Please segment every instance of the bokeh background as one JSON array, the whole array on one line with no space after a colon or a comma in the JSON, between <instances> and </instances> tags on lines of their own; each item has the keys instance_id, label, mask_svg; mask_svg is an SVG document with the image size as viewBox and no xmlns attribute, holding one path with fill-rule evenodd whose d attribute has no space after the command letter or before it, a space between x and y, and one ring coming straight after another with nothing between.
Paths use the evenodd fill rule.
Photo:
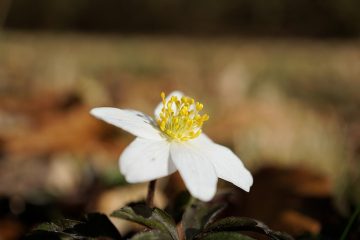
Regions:
<instances>
[{"instance_id":1,"label":"bokeh background","mask_svg":"<svg viewBox=\"0 0 360 240\"><path fill-rule=\"evenodd\" d=\"M0 239L20 239L38 223L64 217L77 219L85 212L98 211L109 213L131 201L143 199L146 193L146 184L127 185L118 169L118 156L133 139L131 135L92 118L88 112L92 107L107 106L136 109L151 114L159 100L161 91L180 90L204 103L206 112L211 116L203 129L213 140L234 149L254 175L255 183L250 193L245 193L223 182L219 183L220 191L230 190L228 214L257 218L277 230L286 231L296 236L318 236L322 239L337 239L345 228L351 214L360 203L360 44L360 2L355 0L331 1L242 0L156 1L137 0L133 1L120 0L93 1L87 0L0 0ZM164 207L174 195L185 188L177 174L161 180L155 199L158 206ZM359 239L359 220L355 220L348 239ZM119 222L115 222L122 232L131 231L134 226Z\"/></svg>"}]
</instances>

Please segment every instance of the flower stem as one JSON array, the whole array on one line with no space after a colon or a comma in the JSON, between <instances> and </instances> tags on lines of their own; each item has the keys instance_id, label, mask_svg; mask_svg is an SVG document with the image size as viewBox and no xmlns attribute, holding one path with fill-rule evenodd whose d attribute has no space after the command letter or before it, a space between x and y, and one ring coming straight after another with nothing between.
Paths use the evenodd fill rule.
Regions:
<instances>
[{"instance_id":1,"label":"flower stem","mask_svg":"<svg viewBox=\"0 0 360 240\"><path fill-rule=\"evenodd\" d=\"M151 208L154 207L153 201L154 197L156 182L156 180L153 180L149 182L147 196L146 200L146 204Z\"/></svg>"}]
</instances>

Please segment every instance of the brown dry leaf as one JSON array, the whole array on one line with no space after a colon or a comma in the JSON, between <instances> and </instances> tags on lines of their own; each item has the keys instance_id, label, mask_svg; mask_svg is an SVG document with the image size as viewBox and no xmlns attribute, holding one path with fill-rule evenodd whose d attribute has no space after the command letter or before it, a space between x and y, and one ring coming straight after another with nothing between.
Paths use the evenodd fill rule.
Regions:
<instances>
[{"instance_id":1,"label":"brown dry leaf","mask_svg":"<svg viewBox=\"0 0 360 240\"><path fill-rule=\"evenodd\" d=\"M14 240L19 239L24 232L23 226L17 221L13 219L5 218L4 218L0 220L0 239L3 240Z\"/></svg>"},{"instance_id":2,"label":"brown dry leaf","mask_svg":"<svg viewBox=\"0 0 360 240\"><path fill-rule=\"evenodd\" d=\"M298 168L291 168L285 169L268 167L270 168L264 168L254 174L254 184L249 193L245 193L237 188L233 190L235 194L229 197L230 206L225 214L251 217L264 222L272 228L276 230L286 231L295 236L306 232L319 233L321 227L321 223L325 220L318 218L329 214L333 214L334 210L331 206L323 203L328 203L327 199L331 199L331 191L327 177L312 172L306 169Z\"/></svg>"},{"instance_id":3,"label":"brown dry leaf","mask_svg":"<svg viewBox=\"0 0 360 240\"><path fill-rule=\"evenodd\" d=\"M281 215L279 221L279 228L292 233L296 236L303 234L303 233L308 232L315 235L319 233L321 229L321 225L320 222L314 219L299 212L291 210L287 210L289 211L284 211Z\"/></svg>"},{"instance_id":4,"label":"brown dry leaf","mask_svg":"<svg viewBox=\"0 0 360 240\"><path fill-rule=\"evenodd\" d=\"M103 130L102 126L97 120L90 116L88 107L78 107L66 113L54 113L50 116L47 117L42 126L37 129L33 129L23 133L21 136L14 136L6 141L5 146L5 151L10 155L14 154L29 155L27 156L46 154L54 152L70 151L73 152L89 152L94 146L98 146L98 137Z\"/></svg>"}]
</instances>

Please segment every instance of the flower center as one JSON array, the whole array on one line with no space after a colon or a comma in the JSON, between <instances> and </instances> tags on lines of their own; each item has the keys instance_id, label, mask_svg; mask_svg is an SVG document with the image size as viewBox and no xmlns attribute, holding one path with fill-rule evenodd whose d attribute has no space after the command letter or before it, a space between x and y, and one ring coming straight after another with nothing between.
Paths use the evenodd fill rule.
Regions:
<instances>
[{"instance_id":1,"label":"flower center","mask_svg":"<svg viewBox=\"0 0 360 240\"><path fill-rule=\"evenodd\" d=\"M206 114L200 115L199 112L203 109L203 105L199 102L195 102L193 98L183 96L181 99L176 96L172 96L167 102L163 91L160 95L162 99L163 106L158 119L157 120L159 127L163 133L167 135L171 139L186 141L197 137L202 133L201 128L204 122L208 120L209 116Z\"/></svg>"}]
</instances>

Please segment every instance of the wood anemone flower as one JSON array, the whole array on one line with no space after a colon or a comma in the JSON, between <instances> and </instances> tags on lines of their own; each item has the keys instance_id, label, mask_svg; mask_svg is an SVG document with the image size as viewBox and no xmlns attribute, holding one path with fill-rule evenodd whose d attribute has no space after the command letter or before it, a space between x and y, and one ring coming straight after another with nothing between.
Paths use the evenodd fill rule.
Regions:
<instances>
[{"instance_id":1,"label":"wood anemone flower","mask_svg":"<svg viewBox=\"0 0 360 240\"><path fill-rule=\"evenodd\" d=\"M240 159L228 148L215 143L201 131L202 124L210 118L207 114L200 115L200 111L204 108L202 103L196 102L192 98L185 96L178 90L165 97L165 93L161 93L162 102L155 108L155 120L142 112L108 107L93 108L90 113L94 116L133 134L137 137L122 153L119 160L120 170L129 183L134 183L154 180L171 174L178 170L189 192L195 197L203 201L210 201L216 193L217 179L220 178L230 182L248 192L253 183L252 175L244 166Z\"/></svg>"}]
</instances>

